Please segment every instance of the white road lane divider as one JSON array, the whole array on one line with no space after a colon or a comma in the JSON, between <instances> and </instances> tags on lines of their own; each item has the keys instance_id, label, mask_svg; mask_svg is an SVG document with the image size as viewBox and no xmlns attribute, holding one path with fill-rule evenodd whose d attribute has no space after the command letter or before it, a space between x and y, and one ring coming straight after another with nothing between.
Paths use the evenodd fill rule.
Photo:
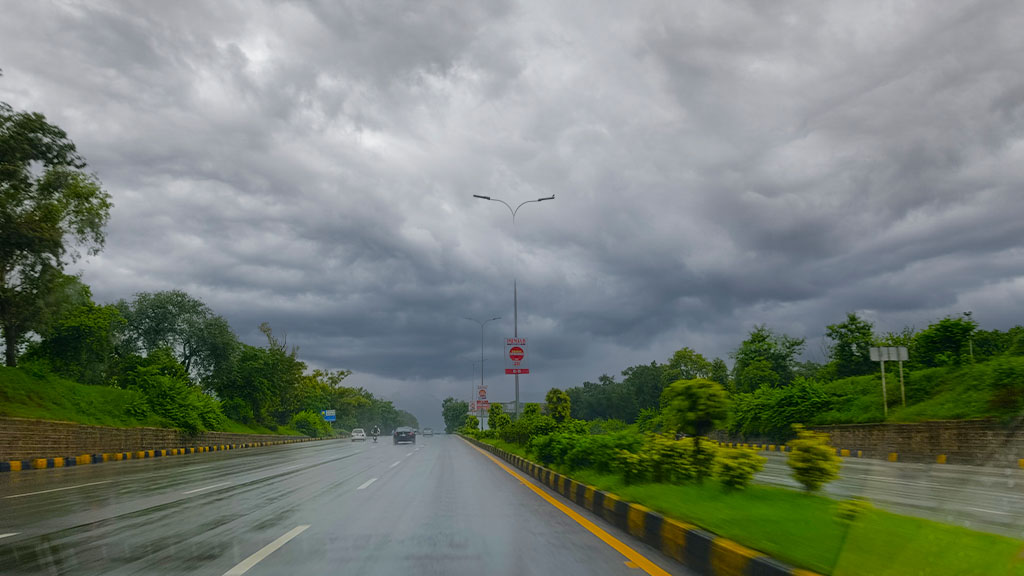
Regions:
<instances>
[{"instance_id":1,"label":"white road lane divider","mask_svg":"<svg viewBox=\"0 0 1024 576\"><path fill-rule=\"evenodd\" d=\"M366 488L376 481L378 479L376 478L371 478L371 479L367 481L358 487L357 490L362 490Z\"/></svg>"},{"instance_id":2,"label":"white road lane divider","mask_svg":"<svg viewBox=\"0 0 1024 576\"><path fill-rule=\"evenodd\" d=\"M401 461L397 461L395 462L389 466L389 468L393 468L397 466L401 463Z\"/></svg>"},{"instance_id":3,"label":"white road lane divider","mask_svg":"<svg viewBox=\"0 0 1024 576\"><path fill-rule=\"evenodd\" d=\"M95 482L72 486L27 493L5 496L4 499L9 499L35 495L67 490L84 487L109 483L113 481L98 481L100 482Z\"/></svg>"},{"instance_id":4,"label":"white road lane divider","mask_svg":"<svg viewBox=\"0 0 1024 576\"><path fill-rule=\"evenodd\" d=\"M212 485L187 491L181 493L186 495L195 493L211 489L229 485L231 482L223 482L216 484Z\"/></svg>"},{"instance_id":5,"label":"white road lane divider","mask_svg":"<svg viewBox=\"0 0 1024 576\"><path fill-rule=\"evenodd\" d=\"M4 534L0 534L0 539L17 535L18 533L6 533Z\"/></svg>"},{"instance_id":6,"label":"white road lane divider","mask_svg":"<svg viewBox=\"0 0 1024 576\"><path fill-rule=\"evenodd\" d=\"M240 576L245 573L258 563L267 557L275 551L310 527L310 525L299 525L256 552L225 573L223 576Z\"/></svg>"}]
</instances>

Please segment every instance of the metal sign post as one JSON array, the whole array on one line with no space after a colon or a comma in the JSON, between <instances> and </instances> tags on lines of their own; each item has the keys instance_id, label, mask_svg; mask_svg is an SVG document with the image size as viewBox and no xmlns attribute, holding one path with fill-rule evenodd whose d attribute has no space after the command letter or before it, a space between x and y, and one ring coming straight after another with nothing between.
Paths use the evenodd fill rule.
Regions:
<instances>
[{"instance_id":1,"label":"metal sign post","mask_svg":"<svg viewBox=\"0 0 1024 576\"><path fill-rule=\"evenodd\" d=\"M869 351L871 360L880 362L883 397L883 402L884 414L887 419L887 401L885 361L898 361L900 369L900 376L901 398L902 406L906 407L902 362L908 359L908 352L906 347L871 347Z\"/></svg>"}]
</instances>

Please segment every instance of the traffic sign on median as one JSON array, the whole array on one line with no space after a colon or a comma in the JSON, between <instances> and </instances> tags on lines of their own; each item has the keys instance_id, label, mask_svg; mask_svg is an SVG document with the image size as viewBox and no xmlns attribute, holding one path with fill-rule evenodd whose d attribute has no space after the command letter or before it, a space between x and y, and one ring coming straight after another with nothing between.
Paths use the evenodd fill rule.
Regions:
<instances>
[{"instance_id":1,"label":"traffic sign on median","mask_svg":"<svg viewBox=\"0 0 1024 576\"><path fill-rule=\"evenodd\" d=\"M527 338L506 338L505 347L505 361L506 363L505 374L530 374L527 362Z\"/></svg>"}]
</instances>

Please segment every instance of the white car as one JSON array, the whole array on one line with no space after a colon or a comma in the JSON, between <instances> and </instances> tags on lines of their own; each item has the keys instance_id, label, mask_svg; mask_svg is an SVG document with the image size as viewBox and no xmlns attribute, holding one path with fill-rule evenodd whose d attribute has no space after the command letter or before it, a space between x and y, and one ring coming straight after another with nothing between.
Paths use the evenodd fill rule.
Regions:
<instances>
[{"instance_id":1,"label":"white car","mask_svg":"<svg viewBox=\"0 0 1024 576\"><path fill-rule=\"evenodd\" d=\"M355 442L356 441L366 441L366 435L365 431L361 428L356 428L351 431L351 441Z\"/></svg>"}]
</instances>

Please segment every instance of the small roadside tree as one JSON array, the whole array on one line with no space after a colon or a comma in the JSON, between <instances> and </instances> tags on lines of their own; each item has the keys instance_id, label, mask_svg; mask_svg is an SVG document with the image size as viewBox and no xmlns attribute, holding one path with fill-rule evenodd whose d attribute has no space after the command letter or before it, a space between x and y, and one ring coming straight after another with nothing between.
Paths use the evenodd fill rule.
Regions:
<instances>
[{"instance_id":1,"label":"small roadside tree","mask_svg":"<svg viewBox=\"0 0 1024 576\"><path fill-rule=\"evenodd\" d=\"M503 406L499 403L491 404L488 414L488 425L490 429L499 432L507 425L511 424L511 419L508 414L504 412Z\"/></svg>"},{"instance_id":2,"label":"small roadside tree","mask_svg":"<svg viewBox=\"0 0 1024 576\"><path fill-rule=\"evenodd\" d=\"M558 423L562 423L569 419L571 410L570 398L566 392L556 388L552 388L547 393L545 399L547 406L547 413Z\"/></svg>"},{"instance_id":3,"label":"small roadside tree","mask_svg":"<svg viewBox=\"0 0 1024 576\"><path fill-rule=\"evenodd\" d=\"M667 387L662 394L661 403L665 426L671 430L694 434L694 461L698 464L695 477L699 482L709 475L714 462L703 457L701 438L726 419L728 414L728 399L726 391L716 382L707 379L679 380Z\"/></svg>"},{"instance_id":4,"label":"small roadside tree","mask_svg":"<svg viewBox=\"0 0 1024 576\"><path fill-rule=\"evenodd\" d=\"M479 420L476 415L468 414L465 419L465 423L461 430L464 433L472 434L479 431L480 424Z\"/></svg>"},{"instance_id":5,"label":"small roadside tree","mask_svg":"<svg viewBox=\"0 0 1024 576\"><path fill-rule=\"evenodd\" d=\"M836 454L834 449L829 443L829 434L805 430L802 425L793 425L797 438L788 444L793 448L786 462L793 471L793 476L809 492L817 491L823 485L837 478L841 465L841 460Z\"/></svg>"},{"instance_id":6,"label":"small roadside tree","mask_svg":"<svg viewBox=\"0 0 1024 576\"><path fill-rule=\"evenodd\" d=\"M467 402L455 399L454 397L448 397L442 403L442 414L445 424L446 433L455 433L464 426L469 407Z\"/></svg>"}]
</instances>

